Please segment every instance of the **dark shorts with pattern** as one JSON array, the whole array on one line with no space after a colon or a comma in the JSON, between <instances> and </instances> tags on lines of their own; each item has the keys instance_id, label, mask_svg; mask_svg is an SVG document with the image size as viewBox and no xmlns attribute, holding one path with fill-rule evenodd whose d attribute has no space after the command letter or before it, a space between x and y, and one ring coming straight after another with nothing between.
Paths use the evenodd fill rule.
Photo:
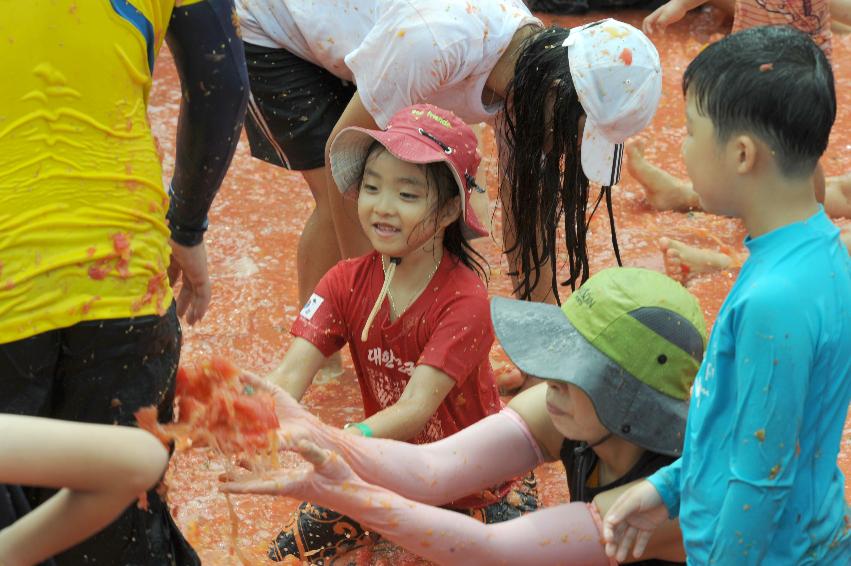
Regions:
<instances>
[{"instance_id":1,"label":"dark shorts with pattern","mask_svg":"<svg viewBox=\"0 0 851 566\"><path fill-rule=\"evenodd\" d=\"M181 330L173 304L164 316L142 316L133 318L84 322L0 345L0 413L40 416L82 422L135 426L135 410L150 405L158 406L160 422L172 420L175 380L181 344ZM55 557L49 564L76 566L88 564L132 566L200 566L200 560L174 524L165 503L153 489L147 494L148 510L139 509L134 503L107 528L79 545ZM0 485L0 530L53 495L54 491L16 486Z\"/></svg>"},{"instance_id":2,"label":"dark shorts with pattern","mask_svg":"<svg viewBox=\"0 0 851 566\"><path fill-rule=\"evenodd\" d=\"M381 535L367 530L353 519L326 508L303 502L288 524L276 538L267 555L274 561L282 561L290 555L315 566L349 566L345 553L377 543ZM451 509L460 513L466 514L486 524L504 522L539 509L537 483L534 474L530 473L516 483L506 496L498 501L480 509Z\"/></svg>"},{"instance_id":3,"label":"dark shorts with pattern","mask_svg":"<svg viewBox=\"0 0 851 566\"><path fill-rule=\"evenodd\" d=\"M245 126L252 156L275 165L298 171L310 170L324 166L325 145L334 127L357 90L353 84L342 80L321 67L300 58L284 49L265 47L244 43L251 92Z\"/></svg>"}]
</instances>

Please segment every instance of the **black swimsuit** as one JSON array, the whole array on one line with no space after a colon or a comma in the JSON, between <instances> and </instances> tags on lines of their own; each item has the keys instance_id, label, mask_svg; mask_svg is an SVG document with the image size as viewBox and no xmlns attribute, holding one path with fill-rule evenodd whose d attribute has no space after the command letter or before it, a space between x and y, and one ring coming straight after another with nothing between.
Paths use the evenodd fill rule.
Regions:
<instances>
[{"instance_id":1,"label":"black swimsuit","mask_svg":"<svg viewBox=\"0 0 851 566\"><path fill-rule=\"evenodd\" d=\"M565 439L561 447L560 456L567 472L567 481L572 501L591 503L596 495L649 476L661 468L668 465L674 461L674 457L664 455L648 451L644 452L637 462L626 474L615 481L603 486L591 487L587 485L588 480L598 463L598 458L595 452L585 443ZM682 562L673 562L656 559L651 559L634 563L640 566L678 566L686 564Z\"/></svg>"}]
</instances>

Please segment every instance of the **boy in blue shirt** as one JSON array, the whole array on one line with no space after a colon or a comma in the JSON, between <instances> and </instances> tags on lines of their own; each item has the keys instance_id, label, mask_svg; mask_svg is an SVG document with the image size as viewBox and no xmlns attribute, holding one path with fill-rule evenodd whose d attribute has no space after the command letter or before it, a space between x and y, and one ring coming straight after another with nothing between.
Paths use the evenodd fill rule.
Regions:
<instances>
[{"instance_id":1,"label":"boy in blue shirt","mask_svg":"<svg viewBox=\"0 0 851 566\"><path fill-rule=\"evenodd\" d=\"M719 313L692 394L682 457L624 493L605 518L604 531L609 555L624 560L634 543L633 555L639 556L656 526L669 516L679 517L689 564L851 564L851 522L837 458L851 392L851 261L838 232L815 199L811 175L826 147L836 108L832 69L821 50L805 35L790 28L758 27L734 34L706 48L686 69L683 84L687 105L687 134L682 150L690 177L706 211L742 218L749 234L744 243L751 253Z\"/></svg>"}]
</instances>

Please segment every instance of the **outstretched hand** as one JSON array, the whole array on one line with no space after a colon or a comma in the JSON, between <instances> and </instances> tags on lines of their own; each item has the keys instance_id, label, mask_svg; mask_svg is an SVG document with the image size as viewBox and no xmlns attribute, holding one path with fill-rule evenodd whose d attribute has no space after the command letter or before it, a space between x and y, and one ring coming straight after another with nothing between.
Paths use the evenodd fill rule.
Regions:
<instances>
[{"instance_id":1,"label":"outstretched hand","mask_svg":"<svg viewBox=\"0 0 851 566\"><path fill-rule=\"evenodd\" d=\"M681 0L670 0L655 10L643 20L642 29L646 35L652 34L658 32L664 32L668 26L682 20L688 9Z\"/></svg>"},{"instance_id":2,"label":"outstretched hand","mask_svg":"<svg viewBox=\"0 0 851 566\"><path fill-rule=\"evenodd\" d=\"M347 491L352 491L354 483L363 482L337 453L321 448L308 440L303 439L293 448L310 466L293 469L284 469L264 474L260 477L253 473L244 474L234 478L220 486L220 490L227 493L273 495L279 495L308 500L321 505L334 506L335 496L343 495Z\"/></svg>"},{"instance_id":3,"label":"outstretched hand","mask_svg":"<svg viewBox=\"0 0 851 566\"><path fill-rule=\"evenodd\" d=\"M191 326L203 318L209 306L211 298L211 286L207 266L207 259L204 241L195 246L188 247L169 240L172 251L168 274L170 284L174 287L179 279L182 283L181 289L177 299L177 315L185 318L186 322Z\"/></svg>"},{"instance_id":4,"label":"outstretched hand","mask_svg":"<svg viewBox=\"0 0 851 566\"><path fill-rule=\"evenodd\" d=\"M242 382L258 391L263 391L273 397L280 426L279 436L283 447L289 449L296 450L301 440L306 440L319 447L327 450L336 451L341 448L339 444L340 439L349 436L341 434L339 430L324 423L310 412L300 403L282 388L261 377L243 370L241 377Z\"/></svg>"},{"instance_id":5,"label":"outstretched hand","mask_svg":"<svg viewBox=\"0 0 851 566\"><path fill-rule=\"evenodd\" d=\"M625 561L632 547L634 558L642 556L653 533L668 517L668 512L657 490L649 481L643 480L622 494L607 512L603 522L603 531L606 547L606 554L620 562Z\"/></svg>"},{"instance_id":6,"label":"outstretched hand","mask_svg":"<svg viewBox=\"0 0 851 566\"><path fill-rule=\"evenodd\" d=\"M266 379L245 370L241 370L240 378L242 382L258 391L262 391L270 395L274 400L278 419L282 424L298 424L307 429L328 428L325 424L311 413L285 390Z\"/></svg>"}]
</instances>

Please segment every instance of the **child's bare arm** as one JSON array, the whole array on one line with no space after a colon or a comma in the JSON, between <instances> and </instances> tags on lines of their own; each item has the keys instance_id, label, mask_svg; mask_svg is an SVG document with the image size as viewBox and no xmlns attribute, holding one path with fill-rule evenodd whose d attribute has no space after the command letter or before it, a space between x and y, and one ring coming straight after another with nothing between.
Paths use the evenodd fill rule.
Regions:
<instances>
[{"instance_id":1,"label":"child's bare arm","mask_svg":"<svg viewBox=\"0 0 851 566\"><path fill-rule=\"evenodd\" d=\"M376 437L400 440L409 440L418 434L434 414L447 395L455 385L455 381L442 371L427 365L417 365L399 400L394 404L375 414L364 421ZM358 433L359 429L352 427L347 430Z\"/></svg>"},{"instance_id":2,"label":"child's bare arm","mask_svg":"<svg viewBox=\"0 0 851 566\"><path fill-rule=\"evenodd\" d=\"M524 417L509 408L487 417L452 435L430 444L417 445L381 438L367 438L347 433L323 423L287 394L268 382L252 376L243 376L245 382L274 395L281 424L281 438L285 446L292 447L305 440L340 454L359 476L371 483L385 487L410 499L436 505L442 505L525 473L544 461L542 451Z\"/></svg>"},{"instance_id":3,"label":"child's bare arm","mask_svg":"<svg viewBox=\"0 0 851 566\"><path fill-rule=\"evenodd\" d=\"M689 11L704 4L708 0L671 0L658 8L643 20L642 27L643 31L648 34L659 32L663 32L668 26L681 20L685 15Z\"/></svg>"},{"instance_id":4,"label":"child's bare arm","mask_svg":"<svg viewBox=\"0 0 851 566\"><path fill-rule=\"evenodd\" d=\"M547 387L546 383L541 383L514 397L507 406L516 412L528 427L539 447L546 461L559 461L559 453L565 438L556 428L546 409L546 399Z\"/></svg>"},{"instance_id":5,"label":"child's bare arm","mask_svg":"<svg viewBox=\"0 0 851 566\"><path fill-rule=\"evenodd\" d=\"M106 526L138 496L155 485L165 471L168 455L162 444L149 433L134 428L89 424L0 414L0 483L18 484L55 488L65 488L35 510L0 532L0 563L9 566L38 563L83 540Z\"/></svg>"},{"instance_id":6,"label":"child's bare arm","mask_svg":"<svg viewBox=\"0 0 851 566\"><path fill-rule=\"evenodd\" d=\"M416 436L437 411L439 407L456 382L443 372L429 365L419 365L415 369L399 400L394 404L376 413L361 423L371 431L372 439L356 438L364 434L359 427L350 427L343 431L334 430L303 414L303 409L289 406L292 401L278 400L284 436L295 442L304 437L319 445L338 451L350 464L371 481L387 486L415 499L441 505L469 494L457 490L458 486L471 485L482 489L511 478L515 470L510 466L507 474L498 471L492 478L494 483L480 485L478 469L487 464L487 458L479 459L477 449L486 455L491 440L501 441L485 432L471 443L470 435L481 427L475 425L437 443L422 446L403 443L389 443L384 439L406 441ZM521 473L535 466L534 461L526 465L518 450L516 454ZM528 441L520 431L518 442L521 446ZM506 427L511 431L517 433L515 424L509 423ZM526 450L532 457L536 461L534 450Z\"/></svg>"},{"instance_id":7,"label":"child's bare arm","mask_svg":"<svg viewBox=\"0 0 851 566\"><path fill-rule=\"evenodd\" d=\"M321 351L305 338L295 337L282 362L274 371L267 376L268 380L282 388L294 398L300 400L324 362L325 358Z\"/></svg>"},{"instance_id":8,"label":"child's bare arm","mask_svg":"<svg viewBox=\"0 0 851 566\"><path fill-rule=\"evenodd\" d=\"M297 447L302 456L314 466L297 470L284 470L259 479L255 477L226 484L221 488L226 492L268 494L302 498L331 507L354 518L399 545L436 564L482 566L513 564L611 566L600 540L599 518L593 505L578 503L560 505L528 514L513 520L494 524L485 524L464 514L412 501L384 488L366 482L355 474L340 455L303 440ZM501 460L510 460L514 455L506 451Z\"/></svg>"}]
</instances>

